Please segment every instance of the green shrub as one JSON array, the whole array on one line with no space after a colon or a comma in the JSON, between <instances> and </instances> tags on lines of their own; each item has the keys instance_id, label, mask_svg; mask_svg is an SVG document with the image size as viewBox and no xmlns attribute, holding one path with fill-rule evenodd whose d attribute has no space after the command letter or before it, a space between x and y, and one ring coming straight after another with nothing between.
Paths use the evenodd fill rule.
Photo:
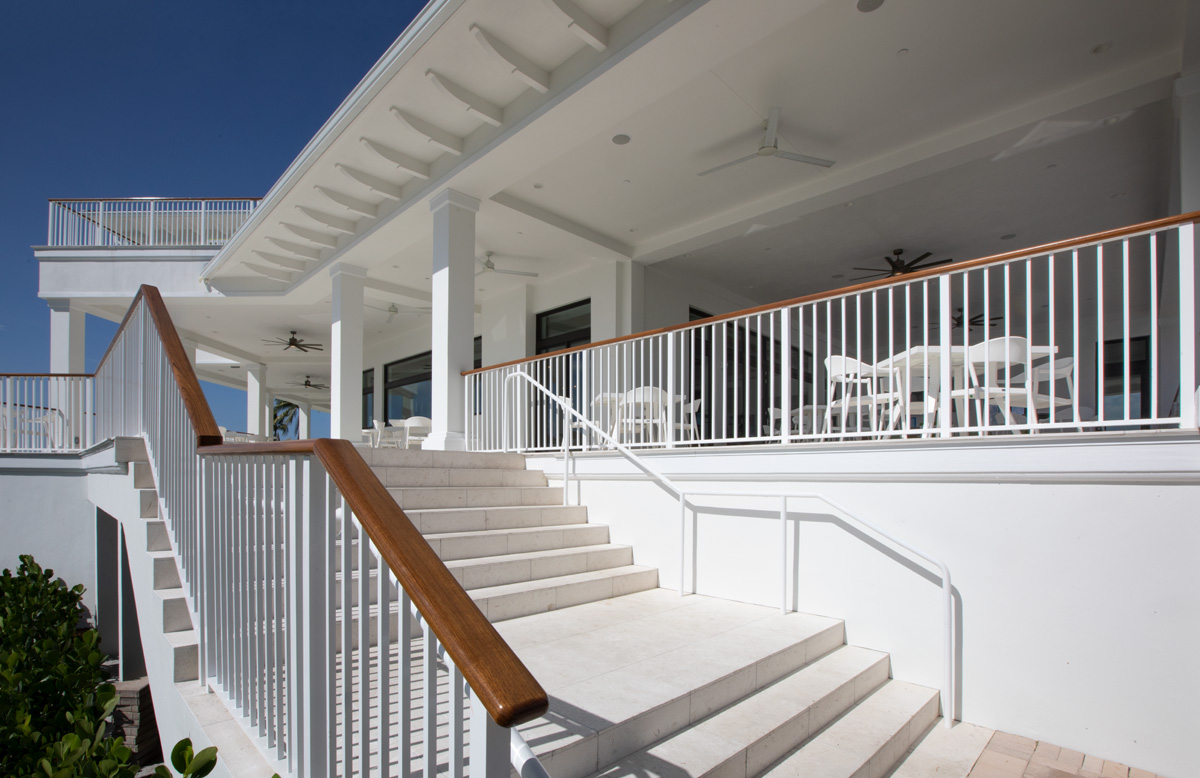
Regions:
<instances>
[{"instance_id":1,"label":"green shrub","mask_svg":"<svg viewBox=\"0 0 1200 778\"><path fill-rule=\"evenodd\" d=\"M22 555L16 576L6 569L0 576L0 774L6 778L133 778L137 768L129 764L132 754L120 738L104 738L105 727L119 700L114 685L104 683L98 632L94 629L80 629L85 613L82 605L83 585L68 588L64 582L54 579L53 570L43 570L30 555ZM216 748L207 748L195 755L190 740L184 738L172 750L172 762L181 775L203 778L215 767ZM155 775L170 778L170 771L160 764Z\"/></svg>"}]
</instances>

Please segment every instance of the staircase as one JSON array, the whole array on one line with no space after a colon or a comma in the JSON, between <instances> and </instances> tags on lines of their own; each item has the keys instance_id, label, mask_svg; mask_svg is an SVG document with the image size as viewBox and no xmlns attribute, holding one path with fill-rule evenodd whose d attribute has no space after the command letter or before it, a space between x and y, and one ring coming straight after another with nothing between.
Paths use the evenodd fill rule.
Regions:
<instances>
[{"instance_id":1,"label":"staircase","mask_svg":"<svg viewBox=\"0 0 1200 778\"><path fill-rule=\"evenodd\" d=\"M950 730L940 727L938 691L894 680L886 653L845 645L844 626L839 620L698 596L682 597L657 587L657 570L634 564L632 548L610 543L607 526L588 523L586 506L562 506L562 490L548 487L543 472L527 470L522 455L363 449L363 456L430 545L549 693L552 707L545 716L518 728L553 778L747 776L966 777L992 731L961 723Z\"/></svg>"}]
</instances>

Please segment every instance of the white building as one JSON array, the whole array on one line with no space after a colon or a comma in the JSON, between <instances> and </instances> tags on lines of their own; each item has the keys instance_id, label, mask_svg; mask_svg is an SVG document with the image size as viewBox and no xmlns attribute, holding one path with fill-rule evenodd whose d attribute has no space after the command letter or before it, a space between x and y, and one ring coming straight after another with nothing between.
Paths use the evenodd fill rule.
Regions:
<instances>
[{"instance_id":1,"label":"white building","mask_svg":"<svg viewBox=\"0 0 1200 778\"><path fill-rule=\"evenodd\" d=\"M521 451L558 486L564 437L574 450L570 494L667 587L762 604L845 618L848 642L890 652L894 679L945 688L938 567L908 552L917 547L955 574L951 677L941 714L1174 776L1192 774L1200 679L1187 660L1200 634L1195 565L1200 451L1197 427L1194 235L1189 213L1200 209L1200 13L1191 2L867 0L575 0L434 0L395 42L261 200L51 201L48 245L35 247L52 322L52 372L81 373L85 316L122 320L143 283L158 287L198 378L247 389L247 435L267 435L272 397L331 412L333 437L359 442L374 421L430 416L425 450ZM109 379L8 379L4 492L17 501L54 474L76 491L51 513L67 527L92 503L115 515L118 487L79 486L120 468L121 454L96 454L110 435L145 436L193 623L205 625L208 557L195 557L216 499L209 469L193 521L175 522L146 402L104 400L159 357L113 349ZM838 287L888 275L889 260L938 268L846 292ZM201 676L224 684L221 649L201 639ZM95 543L85 540L61 562L98 577ZM679 490L760 493L727 498L693 495L681 520ZM256 718L268 757L298 768ZM565 421L550 395L564 395L580 416ZM574 774L562 755L547 760L551 774ZM170 391L162 372L137 391ZM536 361L535 354L617 340ZM639 450L638 465L605 437ZM778 521L780 492L796 496Z\"/></svg>"}]
</instances>

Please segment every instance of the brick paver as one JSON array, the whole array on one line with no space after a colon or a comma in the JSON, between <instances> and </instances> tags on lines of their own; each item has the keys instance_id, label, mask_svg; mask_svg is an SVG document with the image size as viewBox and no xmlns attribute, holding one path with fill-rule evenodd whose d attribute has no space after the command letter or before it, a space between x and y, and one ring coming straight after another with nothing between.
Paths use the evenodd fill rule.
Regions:
<instances>
[{"instance_id":1,"label":"brick paver","mask_svg":"<svg viewBox=\"0 0 1200 778\"><path fill-rule=\"evenodd\" d=\"M1155 774L1051 744L998 731L993 736L967 778L1158 778Z\"/></svg>"}]
</instances>

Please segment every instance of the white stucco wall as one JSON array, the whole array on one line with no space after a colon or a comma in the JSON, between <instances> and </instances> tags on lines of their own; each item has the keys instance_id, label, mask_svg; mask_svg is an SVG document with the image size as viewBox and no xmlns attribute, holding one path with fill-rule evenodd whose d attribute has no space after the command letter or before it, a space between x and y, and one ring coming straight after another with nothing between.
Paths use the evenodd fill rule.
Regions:
<instances>
[{"instance_id":1,"label":"white stucco wall","mask_svg":"<svg viewBox=\"0 0 1200 778\"><path fill-rule=\"evenodd\" d=\"M0 454L0 528L0 569L17 570L20 554L32 554L42 568L49 568L71 586L82 583L85 587L84 604L93 615L96 611L96 558L95 511L88 501L85 472L80 466L78 457L71 455L49 455L31 456Z\"/></svg>"},{"instance_id":2,"label":"white stucco wall","mask_svg":"<svg viewBox=\"0 0 1200 778\"><path fill-rule=\"evenodd\" d=\"M785 450L755 447L652 456L652 464L695 489L766 489L821 493L879 528L947 563L959 598L960 714L963 720L1051 742L1175 777L1194 774L1194 734L1200 730L1200 676L1191 657L1200 639L1200 569L1194 560L1200 536L1200 442L1194 436L1164 444L1130 436L1105 445L1063 445L1015 440L980 445L926 441L907 446L814 446ZM812 501L792 501L788 565L790 599L802 610L845 619L848 642L891 652L895 677L939 688L943 679L940 580L920 563L831 519L837 512ZM695 582L698 593L776 606L780 598L780 532L777 500L705 497L696 521ZM592 521L611 525L613 542L634 545L636 563L660 567L660 585L675 588L679 580L679 504L658 486L643 480L583 481L577 489ZM618 454L579 457L579 472L632 472ZM550 458L537 461L552 475L562 469ZM729 473L749 474L754 483L728 481Z\"/></svg>"}]
</instances>

